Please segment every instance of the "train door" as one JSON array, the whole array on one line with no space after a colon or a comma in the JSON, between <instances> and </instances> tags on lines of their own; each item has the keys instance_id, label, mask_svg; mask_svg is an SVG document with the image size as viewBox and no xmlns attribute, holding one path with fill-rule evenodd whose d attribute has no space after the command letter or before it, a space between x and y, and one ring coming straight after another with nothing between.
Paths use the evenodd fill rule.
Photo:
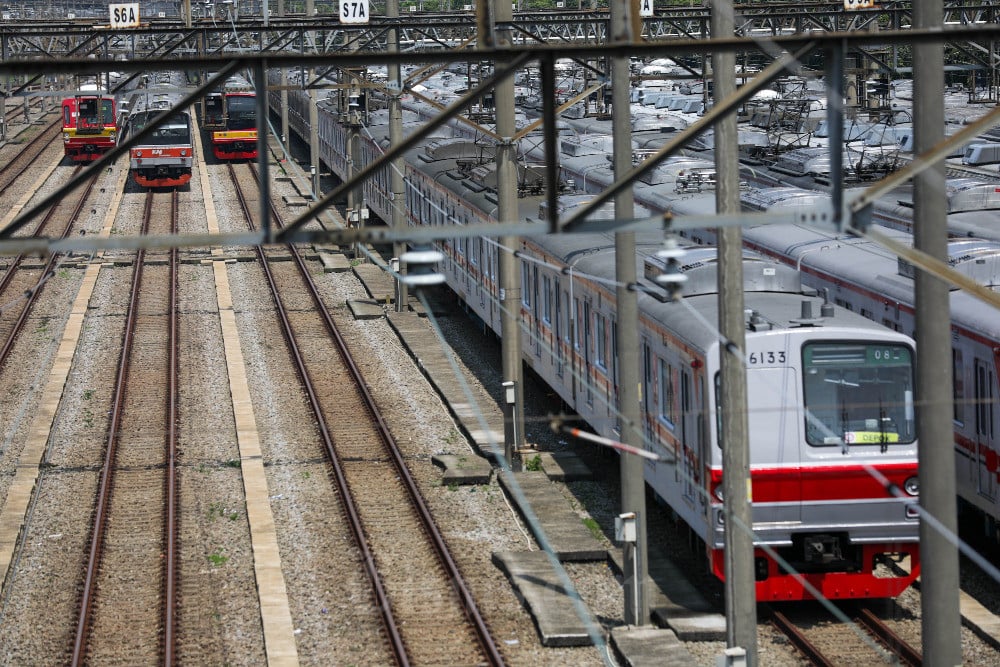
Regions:
<instances>
[{"instance_id":1,"label":"train door","mask_svg":"<svg viewBox=\"0 0 1000 667\"><path fill-rule=\"evenodd\" d=\"M768 367L747 370L748 434L751 466L755 468L753 487L754 504L767 503L767 510L754 510L755 521L803 521L801 502L786 502L791 499L803 499L801 468L805 454L801 449L810 447L800 432L799 391L796 380L796 369L789 367Z\"/></svg>"},{"instance_id":2,"label":"train door","mask_svg":"<svg viewBox=\"0 0 1000 667\"><path fill-rule=\"evenodd\" d=\"M996 471L996 451L994 447L995 423L994 394L993 389L996 378L992 365L980 359L975 359L975 393L977 458L978 464L978 494L995 501L997 488Z\"/></svg>"}]
</instances>

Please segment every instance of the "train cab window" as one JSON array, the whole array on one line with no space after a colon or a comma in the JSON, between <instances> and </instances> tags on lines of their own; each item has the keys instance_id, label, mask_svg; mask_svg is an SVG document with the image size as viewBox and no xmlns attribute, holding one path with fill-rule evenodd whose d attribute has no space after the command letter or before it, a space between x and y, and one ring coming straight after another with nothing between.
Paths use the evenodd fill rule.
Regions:
<instances>
[{"instance_id":1,"label":"train cab window","mask_svg":"<svg viewBox=\"0 0 1000 667\"><path fill-rule=\"evenodd\" d=\"M822 342L803 345L803 385L805 402L807 442L812 445L893 444L913 443L915 437L913 398L914 376L912 353L908 346L892 343L871 343Z\"/></svg>"},{"instance_id":2,"label":"train cab window","mask_svg":"<svg viewBox=\"0 0 1000 667\"><path fill-rule=\"evenodd\" d=\"M113 99L99 99L82 100L79 102L78 121L79 127L98 127L115 121L113 105Z\"/></svg>"},{"instance_id":3,"label":"train cab window","mask_svg":"<svg viewBox=\"0 0 1000 667\"><path fill-rule=\"evenodd\" d=\"M229 130L250 130L256 128L256 99L252 96L227 96L227 121L226 125Z\"/></svg>"}]
</instances>

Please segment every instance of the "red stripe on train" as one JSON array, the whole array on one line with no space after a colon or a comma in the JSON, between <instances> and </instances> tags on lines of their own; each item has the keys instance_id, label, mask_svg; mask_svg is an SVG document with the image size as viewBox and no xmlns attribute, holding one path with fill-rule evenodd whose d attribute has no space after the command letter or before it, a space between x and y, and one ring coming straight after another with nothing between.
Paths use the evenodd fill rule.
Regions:
<instances>
[{"instance_id":1,"label":"red stripe on train","mask_svg":"<svg viewBox=\"0 0 1000 667\"><path fill-rule=\"evenodd\" d=\"M764 468L752 467L751 472L753 502L804 502L890 498L890 493L886 490L884 481L871 474L871 468L877 470L880 475L901 489L906 479L917 474L917 464L913 462L892 464L875 464L869 467L859 465ZM721 483L722 469L711 469L712 490Z\"/></svg>"}]
</instances>

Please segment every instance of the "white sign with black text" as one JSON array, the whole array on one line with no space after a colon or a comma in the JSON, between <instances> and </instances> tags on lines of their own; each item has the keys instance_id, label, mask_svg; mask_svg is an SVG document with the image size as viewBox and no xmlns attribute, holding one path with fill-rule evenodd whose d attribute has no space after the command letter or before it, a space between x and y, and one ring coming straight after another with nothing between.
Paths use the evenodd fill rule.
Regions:
<instances>
[{"instance_id":1,"label":"white sign with black text","mask_svg":"<svg viewBox=\"0 0 1000 667\"><path fill-rule=\"evenodd\" d=\"M109 4L110 20L110 27L113 29L136 28L140 26L140 22L139 3L129 3L125 4Z\"/></svg>"}]
</instances>

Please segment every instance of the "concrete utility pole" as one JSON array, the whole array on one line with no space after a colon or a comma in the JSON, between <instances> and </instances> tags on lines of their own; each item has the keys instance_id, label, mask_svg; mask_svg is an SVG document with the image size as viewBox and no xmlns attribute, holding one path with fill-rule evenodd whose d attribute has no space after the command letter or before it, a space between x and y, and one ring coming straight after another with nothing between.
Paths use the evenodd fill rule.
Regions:
<instances>
[{"instance_id":1,"label":"concrete utility pole","mask_svg":"<svg viewBox=\"0 0 1000 667\"><path fill-rule=\"evenodd\" d=\"M390 146L395 146L403 140L402 121L402 84L401 67L397 62L387 66L387 84L389 88L389 130ZM395 160L389 170L392 201L392 218L389 222L394 229L402 230L406 227L405 208L405 186L403 175L405 164L402 156ZM406 283L399 279L395 283L395 312L403 312L407 309L408 291ZM399 52L399 29L391 28L388 33L388 48L390 52ZM391 19L399 17L399 0L386 0L386 17ZM406 242L396 240L393 244L393 256L398 259L406 250ZM406 270L403 265L398 270L401 274Z\"/></svg>"},{"instance_id":2,"label":"concrete utility pole","mask_svg":"<svg viewBox=\"0 0 1000 667\"><path fill-rule=\"evenodd\" d=\"M288 68L281 68L280 83L281 87L280 94L280 141L286 151L290 152L291 138L289 125L288 108L289 104L288 89ZM285 7L284 0L278 0L277 10L277 16L282 19L285 15Z\"/></svg>"},{"instance_id":3,"label":"concrete utility pole","mask_svg":"<svg viewBox=\"0 0 1000 667\"><path fill-rule=\"evenodd\" d=\"M725 510L725 599L727 626L727 648L739 647L746 650L747 665L757 666L756 633L756 607L753 551L751 501L752 495L748 433L746 370L741 359L723 347L720 351L722 422L723 491ZM742 352L746 349L745 336L742 255L742 231L738 226L720 229L718 254L720 328L722 335ZM716 198L717 214L734 214L740 212L737 119L732 113L715 124ZM715 51L712 55L713 97L717 104L735 92L735 53ZM720 0L712 4L711 31L713 39L731 37L734 33L734 19L730 0Z\"/></svg>"},{"instance_id":4,"label":"concrete utility pole","mask_svg":"<svg viewBox=\"0 0 1000 667\"><path fill-rule=\"evenodd\" d=\"M518 263L512 252L519 248L520 239L513 236L501 236L498 262L500 286L503 382L513 382L515 395L512 420L505 420L505 455L512 470L520 470L520 454L524 441L524 399L521 344L520 315L522 288ZM517 188L516 145L512 140L515 133L514 77L508 77L496 86L494 92L497 134L502 138L497 148L498 219L501 223L518 221ZM511 0L490 0L496 25L510 26L513 16ZM512 45L510 30L506 27L495 31L496 48L506 48ZM494 46L486 43L488 35L479 34L479 48ZM504 65L498 61L494 66L498 69Z\"/></svg>"},{"instance_id":5,"label":"concrete utility pole","mask_svg":"<svg viewBox=\"0 0 1000 667\"><path fill-rule=\"evenodd\" d=\"M317 198L322 196L320 185L320 154L318 134L318 123L317 90L314 88L309 90L309 116L308 120L310 132L309 137L311 188ZM306 35L306 43L303 50L315 50L315 33L309 31ZM307 17L315 16L314 0L307 0L305 8ZM311 82L316 76L316 68L309 68L306 79Z\"/></svg>"},{"instance_id":6,"label":"concrete utility pole","mask_svg":"<svg viewBox=\"0 0 1000 667\"><path fill-rule=\"evenodd\" d=\"M615 235L617 322L618 387L622 442L638 448L644 446L640 409L638 331L638 293L631 288L637 281L635 232L620 232ZM620 457L621 513L635 515L636 541L623 541L624 620L627 625L641 626L648 623L649 609L645 586L648 553L643 459L637 456L624 454ZM611 59L613 150L615 178L628 172L632 167L629 60L623 56ZM631 15L636 6L629 0L613 0L610 5L611 39L616 43L627 44L633 41ZM626 188L615 196L615 218L629 219L634 217L634 200L632 188Z\"/></svg>"},{"instance_id":7,"label":"concrete utility pole","mask_svg":"<svg viewBox=\"0 0 1000 667\"><path fill-rule=\"evenodd\" d=\"M953 449L952 408L953 371L951 351L949 290L946 284L929 273L918 269L915 278L917 364L917 423L920 495L920 504L924 512L933 515L951 535L957 534L956 472ZM920 532L923 655L926 665L962 665L958 551L948 538L925 521L921 521ZM920 42L914 45L914 100L919 100L914 113L915 150L918 154L928 150L943 138L944 57L942 43ZM942 261L947 261L947 237L945 199L945 167L943 160L914 177L914 240L916 248ZM914 24L916 28L941 29L942 0L925 0L914 5Z\"/></svg>"}]
</instances>

